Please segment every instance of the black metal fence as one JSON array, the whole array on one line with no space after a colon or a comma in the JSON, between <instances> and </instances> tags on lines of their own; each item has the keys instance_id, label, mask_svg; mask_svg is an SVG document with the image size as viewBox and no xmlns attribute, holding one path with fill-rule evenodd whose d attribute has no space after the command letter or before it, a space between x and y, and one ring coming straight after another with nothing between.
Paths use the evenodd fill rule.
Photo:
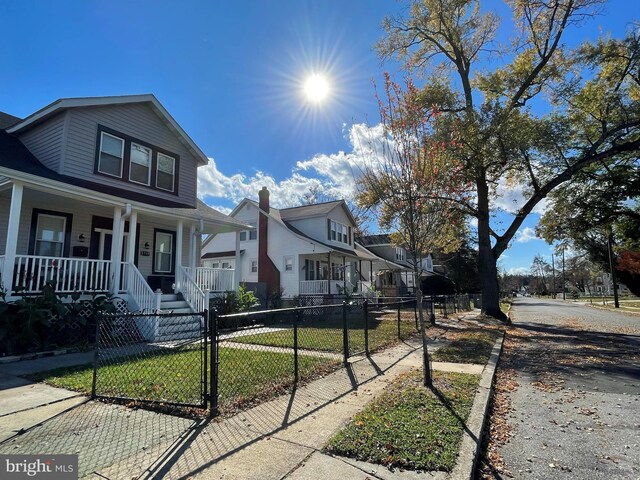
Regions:
<instances>
[{"instance_id":1,"label":"black metal fence","mask_svg":"<svg viewBox=\"0 0 640 480\"><path fill-rule=\"evenodd\" d=\"M208 344L209 338L206 312L193 314L165 313L102 314L97 317L94 371L92 394L94 398L134 401L148 404L185 406L205 408L208 395Z\"/></svg>"},{"instance_id":2,"label":"black metal fence","mask_svg":"<svg viewBox=\"0 0 640 480\"><path fill-rule=\"evenodd\" d=\"M329 305L317 304L270 310L219 315L214 311L197 314L124 314L102 315L98 318L93 390L93 397L140 402L147 405L174 405L204 408L208 404L211 413L232 413L294 389L299 385L320 377L348 363L351 357L368 355L419 333L418 306L415 299L386 297L370 302L363 299ZM424 298L422 306L427 321L438 312L444 316L470 307L468 296Z\"/></svg>"}]
</instances>

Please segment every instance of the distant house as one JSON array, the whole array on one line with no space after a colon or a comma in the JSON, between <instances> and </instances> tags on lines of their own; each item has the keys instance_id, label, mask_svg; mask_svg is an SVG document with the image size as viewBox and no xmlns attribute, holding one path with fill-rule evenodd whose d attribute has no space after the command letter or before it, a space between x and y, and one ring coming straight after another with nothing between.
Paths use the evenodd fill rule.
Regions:
<instances>
[{"instance_id":1,"label":"distant house","mask_svg":"<svg viewBox=\"0 0 640 480\"><path fill-rule=\"evenodd\" d=\"M152 94L126 96L59 99L23 119L0 113L0 280L9 299L39 292L47 281L60 293L77 292L88 294L110 292L126 300L131 310L183 309L201 311L206 304L205 289L234 289L233 271L221 272L216 285L196 281L200 252L201 235L244 230L245 225L207 206L197 199L197 169L209 163L206 156ZM181 296L161 298L154 292L158 289ZM199 272L200 280L213 277Z\"/></svg>"},{"instance_id":2,"label":"distant house","mask_svg":"<svg viewBox=\"0 0 640 480\"><path fill-rule=\"evenodd\" d=\"M241 223L249 224L252 228L238 233L221 233L210 235L202 244L202 265L211 268L232 268L236 270L239 281L256 290L263 297L276 294L286 298L302 295L328 295L350 293L368 293L375 278L371 271L386 262L355 242L356 223L346 203L342 200L282 209L270 207L269 192L265 187L259 193L259 202L244 198L229 215Z\"/></svg>"}]
</instances>

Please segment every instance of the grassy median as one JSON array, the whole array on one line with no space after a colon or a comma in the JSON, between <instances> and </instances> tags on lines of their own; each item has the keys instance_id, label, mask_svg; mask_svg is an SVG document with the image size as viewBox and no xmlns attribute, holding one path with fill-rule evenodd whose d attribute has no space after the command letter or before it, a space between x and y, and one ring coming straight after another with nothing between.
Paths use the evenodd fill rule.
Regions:
<instances>
[{"instance_id":1,"label":"grassy median","mask_svg":"<svg viewBox=\"0 0 640 480\"><path fill-rule=\"evenodd\" d=\"M451 471L455 464L466 420L472 405L480 376L454 373L434 372L434 390L422 386L422 371L414 370L399 377L378 397L353 418L346 427L333 437L325 448L326 452L395 468L423 471Z\"/></svg>"}]
</instances>

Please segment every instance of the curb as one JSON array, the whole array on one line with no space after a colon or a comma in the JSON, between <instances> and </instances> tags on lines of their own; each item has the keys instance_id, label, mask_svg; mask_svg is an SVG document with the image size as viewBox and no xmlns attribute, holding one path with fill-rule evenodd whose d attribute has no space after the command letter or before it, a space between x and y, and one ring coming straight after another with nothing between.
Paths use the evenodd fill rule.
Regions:
<instances>
[{"instance_id":1,"label":"curb","mask_svg":"<svg viewBox=\"0 0 640 480\"><path fill-rule=\"evenodd\" d=\"M0 357L0 364L4 364L13 363L21 361L31 360L48 357L56 356L73 353L77 353L83 351L78 347L71 347L64 349L40 352L36 353L29 353L25 354Z\"/></svg>"},{"instance_id":2,"label":"curb","mask_svg":"<svg viewBox=\"0 0 640 480\"><path fill-rule=\"evenodd\" d=\"M502 350L505 333L503 332L494 345L488 362L483 371L476 395L467 422L467 428L464 432L456 465L447 478L451 480L468 480L473 479L477 462L481 449L483 434L491 396L493 392L493 383L498 363Z\"/></svg>"}]
</instances>

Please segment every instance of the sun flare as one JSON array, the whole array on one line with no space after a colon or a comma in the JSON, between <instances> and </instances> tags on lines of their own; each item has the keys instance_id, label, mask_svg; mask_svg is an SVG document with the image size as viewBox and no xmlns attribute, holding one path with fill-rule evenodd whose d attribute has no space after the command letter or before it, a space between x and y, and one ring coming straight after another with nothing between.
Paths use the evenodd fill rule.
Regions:
<instances>
[{"instance_id":1,"label":"sun flare","mask_svg":"<svg viewBox=\"0 0 640 480\"><path fill-rule=\"evenodd\" d=\"M315 103L319 103L326 99L329 94L330 90L328 81L322 75L314 74L305 81L304 86L304 92L307 99L308 100Z\"/></svg>"}]
</instances>

